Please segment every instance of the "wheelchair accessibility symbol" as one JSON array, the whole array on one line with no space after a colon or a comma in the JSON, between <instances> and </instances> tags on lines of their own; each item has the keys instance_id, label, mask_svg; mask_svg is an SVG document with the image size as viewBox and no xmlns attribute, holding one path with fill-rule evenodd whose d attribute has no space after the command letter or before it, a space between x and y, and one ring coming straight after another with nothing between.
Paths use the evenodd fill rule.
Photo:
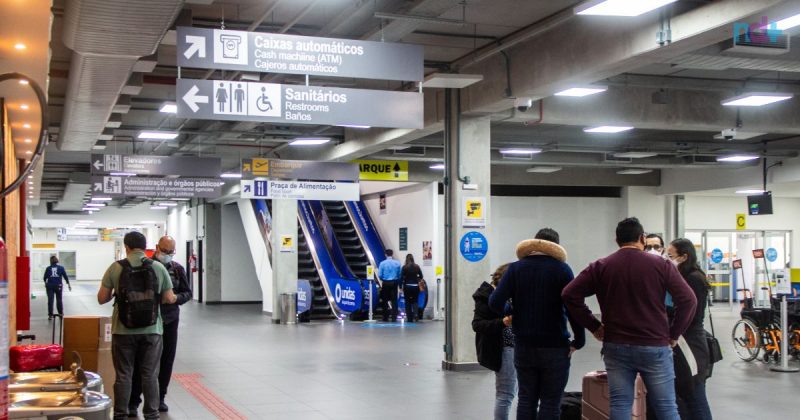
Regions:
<instances>
[{"instance_id":1,"label":"wheelchair accessibility symbol","mask_svg":"<svg viewBox=\"0 0 800 420\"><path fill-rule=\"evenodd\" d=\"M273 108L272 104L269 100L269 98L266 94L266 87L261 86L261 94L256 100L256 106L260 111L265 112L271 111Z\"/></svg>"}]
</instances>

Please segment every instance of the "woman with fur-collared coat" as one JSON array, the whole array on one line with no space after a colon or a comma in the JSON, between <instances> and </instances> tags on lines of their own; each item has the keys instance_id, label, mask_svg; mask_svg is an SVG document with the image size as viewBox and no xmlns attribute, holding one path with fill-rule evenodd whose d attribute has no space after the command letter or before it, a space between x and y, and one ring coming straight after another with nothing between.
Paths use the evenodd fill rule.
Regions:
<instances>
[{"instance_id":1,"label":"woman with fur-collared coat","mask_svg":"<svg viewBox=\"0 0 800 420\"><path fill-rule=\"evenodd\" d=\"M514 360L519 386L518 419L559 420L561 399L568 380L571 354L585 345L585 330L569 317L561 297L562 291L574 277L571 269L566 263L566 251L560 246L558 233L547 227L539 231L533 240L524 241L517 246L518 261L510 265L506 273L489 299L489 304L493 311L501 312L509 298L513 301L512 315L515 340ZM573 341L567 326L569 320L574 336Z\"/></svg>"}]
</instances>

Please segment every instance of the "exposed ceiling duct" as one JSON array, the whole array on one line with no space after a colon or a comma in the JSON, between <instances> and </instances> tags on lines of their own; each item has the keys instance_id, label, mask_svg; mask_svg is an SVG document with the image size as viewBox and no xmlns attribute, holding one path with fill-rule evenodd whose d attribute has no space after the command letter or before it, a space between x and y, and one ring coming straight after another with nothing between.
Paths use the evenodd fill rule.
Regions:
<instances>
[{"instance_id":1,"label":"exposed ceiling duct","mask_svg":"<svg viewBox=\"0 0 800 420\"><path fill-rule=\"evenodd\" d=\"M73 50L62 122L57 144L60 150L79 151L89 151L104 129L122 90L126 85L138 60L154 53L162 38L173 22L183 6L183 0L72 0L65 4L63 40L66 46Z\"/></svg>"}]
</instances>

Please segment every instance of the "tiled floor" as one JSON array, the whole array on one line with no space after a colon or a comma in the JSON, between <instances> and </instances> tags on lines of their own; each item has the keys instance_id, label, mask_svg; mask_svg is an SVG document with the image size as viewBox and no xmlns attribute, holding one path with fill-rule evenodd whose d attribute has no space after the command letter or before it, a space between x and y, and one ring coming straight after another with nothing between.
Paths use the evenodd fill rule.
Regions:
<instances>
[{"instance_id":1,"label":"tiled floor","mask_svg":"<svg viewBox=\"0 0 800 420\"><path fill-rule=\"evenodd\" d=\"M200 373L203 385L244 416L253 419L381 419L491 419L494 394L494 376L488 372L458 373L440 371L444 323L430 321L404 328L372 328L356 323L335 322L294 326L273 325L260 312L260 305L234 305L208 306L193 303L183 306L176 373ZM800 373L773 373L761 362L744 363L737 359L730 345L730 329L737 316L730 314L726 307L717 306L714 311L718 335L726 353L708 384L711 404L716 419L798 418L796 397L800 384ZM171 409L165 419L210 419L216 417L175 380L166 397ZM97 282L84 282L76 285L73 292L65 292L66 314L110 314L111 306L98 307L95 300ZM568 390L579 390L583 372L602 368L598 343L593 340L574 357ZM35 299L32 305L34 330L41 339L50 340L43 287L34 284Z\"/></svg>"}]
</instances>

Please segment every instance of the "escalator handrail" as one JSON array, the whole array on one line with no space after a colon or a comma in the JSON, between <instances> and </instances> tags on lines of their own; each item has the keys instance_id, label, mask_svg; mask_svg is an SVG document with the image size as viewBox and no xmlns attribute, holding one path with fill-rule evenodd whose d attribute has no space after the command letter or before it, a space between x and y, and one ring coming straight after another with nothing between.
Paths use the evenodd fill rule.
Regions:
<instances>
[{"instance_id":1,"label":"escalator handrail","mask_svg":"<svg viewBox=\"0 0 800 420\"><path fill-rule=\"evenodd\" d=\"M326 242L325 246L328 250L335 269L341 278L351 280L358 280L358 277L354 274L350 268L334 230L326 210L320 201L308 201L309 207L318 225L320 220L317 216L324 214L326 217L323 219L327 221L327 227L333 234L331 240L331 247L328 247ZM323 226L319 226L321 230L324 232Z\"/></svg>"},{"instance_id":2,"label":"escalator handrail","mask_svg":"<svg viewBox=\"0 0 800 420\"><path fill-rule=\"evenodd\" d=\"M375 277L380 285L382 281L378 275L378 268L380 264L385 258L385 248L366 207L362 201L355 201L353 202L344 202L345 207L365 251L369 262L373 266L375 273Z\"/></svg>"}]
</instances>

